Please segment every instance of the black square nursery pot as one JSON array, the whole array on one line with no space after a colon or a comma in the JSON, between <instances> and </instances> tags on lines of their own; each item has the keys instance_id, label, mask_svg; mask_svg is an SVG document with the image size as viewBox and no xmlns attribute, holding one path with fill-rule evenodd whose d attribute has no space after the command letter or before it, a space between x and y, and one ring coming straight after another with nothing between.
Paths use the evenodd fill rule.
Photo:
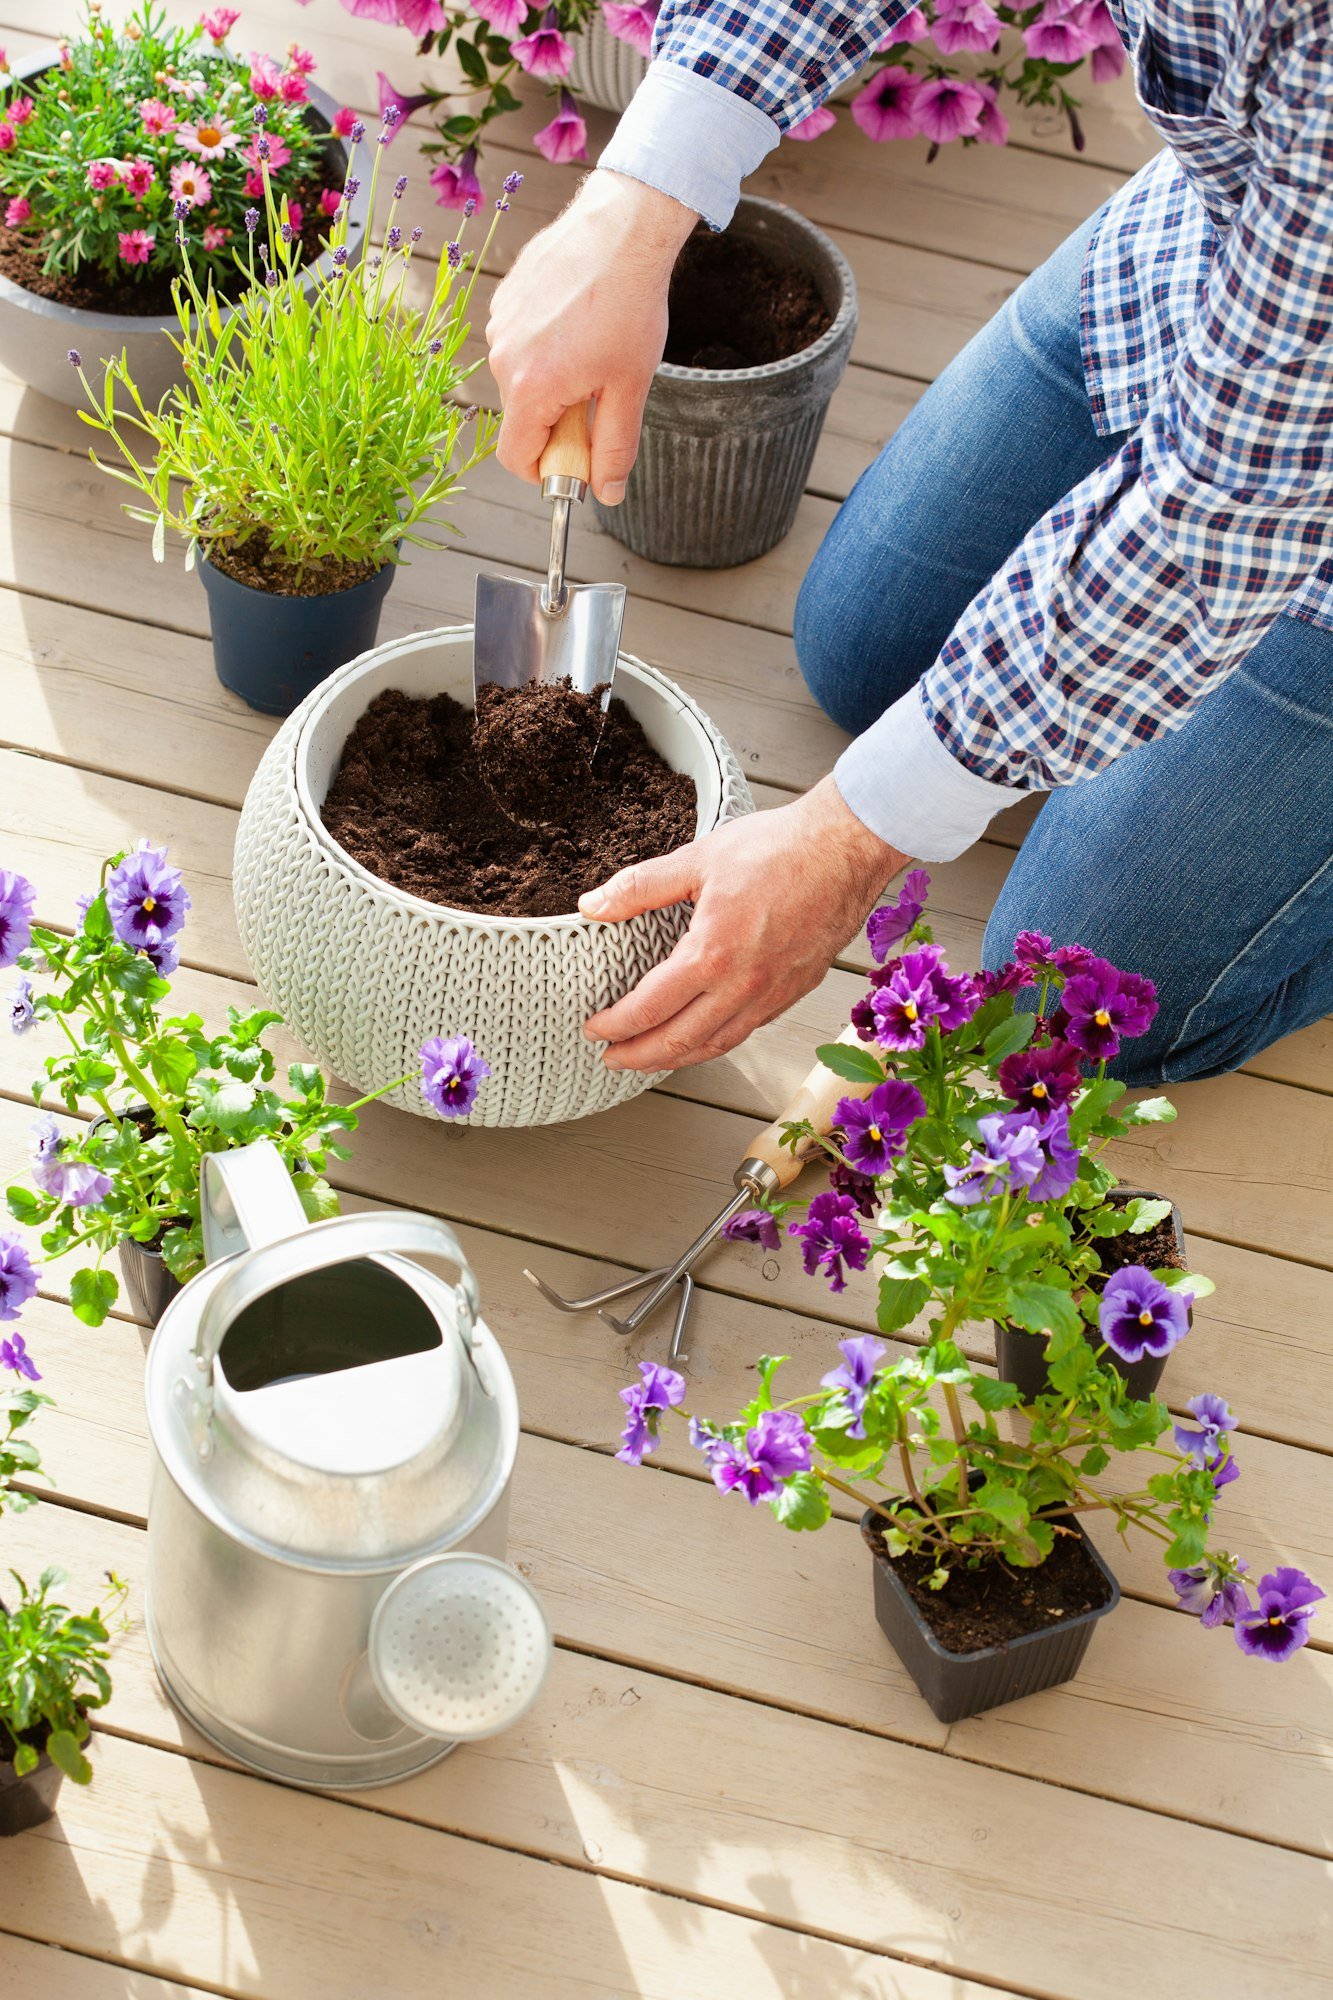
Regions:
<instances>
[{"instance_id":1,"label":"black square nursery pot","mask_svg":"<svg viewBox=\"0 0 1333 2000\"><path fill-rule=\"evenodd\" d=\"M6 1727L0 1723L0 1838L11 1837L49 1821L54 1815L64 1774L43 1750L34 1770L22 1777L16 1777L13 1768L15 1741Z\"/></svg>"},{"instance_id":2,"label":"black square nursery pot","mask_svg":"<svg viewBox=\"0 0 1333 2000\"><path fill-rule=\"evenodd\" d=\"M1026 1404L1051 1390L1046 1358L1047 1337L996 1321L995 1327L997 1378L1018 1387ZM1135 1363L1126 1363L1108 1349L1102 1360L1124 1378L1131 1398L1144 1401L1155 1394L1170 1356L1146 1357ZM1176 1250L1185 1268L1184 1224L1179 1208L1172 1203L1171 1224ZM1116 1188L1109 1199L1117 1206L1136 1198L1155 1200L1163 1198L1142 1189Z\"/></svg>"},{"instance_id":3,"label":"black square nursery pot","mask_svg":"<svg viewBox=\"0 0 1333 2000\"><path fill-rule=\"evenodd\" d=\"M949 1723L1022 1698L1067 1681L1077 1673L1088 1648L1096 1622L1116 1608L1120 1598L1119 1583L1077 1521L1071 1522L1108 1587L1106 1602L1056 1624L968 1653L951 1652L940 1644L887 1555L880 1537L883 1517L868 1509L859 1523L874 1563L874 1599L876 1616L882 1630L938 1720Z\"/></svg>"}]
</instances>

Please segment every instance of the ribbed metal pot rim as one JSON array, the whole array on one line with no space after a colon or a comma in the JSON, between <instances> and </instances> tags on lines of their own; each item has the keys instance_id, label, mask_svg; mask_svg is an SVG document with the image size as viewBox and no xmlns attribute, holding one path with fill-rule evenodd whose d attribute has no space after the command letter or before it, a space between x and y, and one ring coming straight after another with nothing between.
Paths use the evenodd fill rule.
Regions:
<instances>
[{"instance_id":1,"label":"ribbed metal pot rim","mask_svg":"<svg viewBox=\"0 0 1333 2000\"><path fill-rule=\"evenodd\" d=\"M778 361L740 369L726 370L693 368L663 361L655 371L655 379L682 385L750 384L782 377L818 362L839 343L857 314L858 302L855 278L847 259L823 230L787 205L756 196L741 196L740 209L757 210L789 220L831 260L837 272L842 291L841 305L832 323L815 342Z\"/></svg>"}]
</instances>

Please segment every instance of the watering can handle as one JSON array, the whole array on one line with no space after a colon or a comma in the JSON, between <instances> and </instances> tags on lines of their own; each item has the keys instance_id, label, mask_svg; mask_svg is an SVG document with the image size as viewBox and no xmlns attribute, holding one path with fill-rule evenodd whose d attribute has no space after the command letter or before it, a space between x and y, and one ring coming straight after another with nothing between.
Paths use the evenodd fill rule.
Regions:
<instances>
[{"instance_id":1,"label":"watering can handle","mask_svg":"<svg viewBox=\"0 0 1333 2000\"><path fill-rule=\"evenodd\" d=\"M476 1367L473 1330L480 1311L476 1281L454 1231L438 1219L402 1212L385 1212L329 1218L258 1246L224 1273L203 1307L194 1352L197 1369L211 1387L212 1368L228 1328L243 1310L278 1286L323 1269L379 1255L397 1254L429 1260L444 1259L458 1267L459 1281L455 1289L459 1312L459 1334L466 1352Z\"/></svg>"},{"instance_id":2,"label":"watering can handle","mask_svg":"<svg viewBox=\"0 0 1333 2000\"><path fill-rule=\"evenodd\" d=\"M201 1220L205 1261L210 1264L223 1257L260 1247L305 1226L305 1211L283 1157L270 1141L260 1140L240 1149L204 1155L201 1171Z\"/></svg>"}]
</instances>

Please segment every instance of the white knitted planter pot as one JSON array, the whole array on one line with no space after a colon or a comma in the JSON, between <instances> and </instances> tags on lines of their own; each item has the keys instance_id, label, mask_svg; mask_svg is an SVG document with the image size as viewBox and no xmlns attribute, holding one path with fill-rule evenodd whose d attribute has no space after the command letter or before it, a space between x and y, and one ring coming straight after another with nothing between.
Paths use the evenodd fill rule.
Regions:
<instances>
[{"instance_id":1,"label":"white knitted planter pot","mask_svg":"<svg viewBox=\"0 0 1333 2000\"><path fill-rule=\"evenodd\" d=\"M294 712L270 745L248 790L235 844L234 891L240 937L256 978L296 1035L332 1073L366 1092L408 1074L413 1080L385 1100L420 1115L432 1115L416 1084L419 1046L431 1035L467 1034L493 1069L470 1118L473 1124L526 1127L583 1117L631 1099L657 1078L608 1070L581 1032L586 1017L622 996L667 955L687 926L689 909L679 905L616 925L595 925L579 917L505 918L452 909L402 892L367 872L325 830L319 813L349 734L376 694L391 688L419 697L444 692L472 705L472 629L469 624L377 646L335 673ZM668 763L694 778L699 797L698 832L754 809L735 755L702 711L666 676L622 653L615 688Z\"/></svg>"},{"instance_id":2,"label":"white knitted planter pot","mask_svg":"<svg viewBox=\"0 0 1333 2000\"><path fill-rule=\"evenodd\" d=\"M624 112L647 72L648 61L607 29L599 5L581 32L572 38L574 55L568 80L570 89L581 101L611 112ZM864 85L865 75L858 73L833 92L832 102L848 103Z\"/></svg>"}]
</instances>

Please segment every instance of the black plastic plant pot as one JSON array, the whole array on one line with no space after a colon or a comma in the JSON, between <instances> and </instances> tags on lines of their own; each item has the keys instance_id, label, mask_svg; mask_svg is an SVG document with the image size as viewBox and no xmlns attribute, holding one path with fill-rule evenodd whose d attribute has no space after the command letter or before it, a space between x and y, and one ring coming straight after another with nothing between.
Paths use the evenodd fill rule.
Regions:
<instances>
[{"instance_id":1,"label":"black plastic plant pot","mask_svg":"<svg viewBox=\"0 0 1333 2000\"><path fill-rule=\"evenodd\" d=\"M22 1777L16 1777L13 1768L14 1740L4 1725L0 1723L0 1837L11 1837L47 1822L53 1817L64 1774L43 1751L34 1770Z\"/></svg>"},{"instance_id":2,"label":"black plastic plant pot","mask_svg":"<svg viewBox=\"0 0 1333 2000\"><path fill-rule=\"evenodd\" d=\"M997 1322L995 1328L997 1376L1018 1387L1026 1403L1051 1390L1046 1360L1047 1337ZM1126 1363L1108 1349L1101 1359L1124 1378L1130 1396L1141 1401L1155 1395L1170 1356L1146 1357L1134 1363ZM1179 1208L1172 1204L1172 1230L1177 1252L1184 1264L1185 1252L1183 1221ZM1134 1198L1155 1200L1162 1198L1141 1189L1116 1189L1110 1199L1119 1206Z\"/></svg>"},{"instance_id":3,"label":"black plastic plant pot","mask_svg":"<svg viewBox=\"0 0 1333 2000\"><path fill-rule=\"evenodd\" d=\"M144 1343L146 1347L154 1329L170 1304L182 1288L181 1282L167 1268L160 1252L127 1236L119 1243L119 1262L127 1301L135 1319L144 1323Z\"/></svg>"},{"instance_id":4,"label":"black plastic plant pot","mask_svg":"<svg viewBox=\"0 0 1333 2000\"><path fill-rule=\"evenodd\" d=\"M964 1655L941 1646L904 1583L898 1577L880 1539L882 1517L867 1509L860 1527L874 1561L874 1598L877 1621L937 1719L949 1723L1022 1698L1067 1681L1077 1673L1089 1645L1096 1622L1115 1608L1121 1596L1118 1582L1077 1522L1072 1523L1109 1588L1106 1602L1059 1623Z\"/></svg>"},{"instance_id":5,"label":"black plastic plant pot","mask_svg":"<svg viewBox=\"0 0 1333 2000\"><path fill-rule=\"evenodd\" d=\"M383 602L396 568L391 562L359 584L342 591L315 596L291 596L254 589L214 567L201 555L197 566L208 597L215 666L220 682L258 712L286 716L329 674L375 645Z\"/></svg>"}]
</instances>

